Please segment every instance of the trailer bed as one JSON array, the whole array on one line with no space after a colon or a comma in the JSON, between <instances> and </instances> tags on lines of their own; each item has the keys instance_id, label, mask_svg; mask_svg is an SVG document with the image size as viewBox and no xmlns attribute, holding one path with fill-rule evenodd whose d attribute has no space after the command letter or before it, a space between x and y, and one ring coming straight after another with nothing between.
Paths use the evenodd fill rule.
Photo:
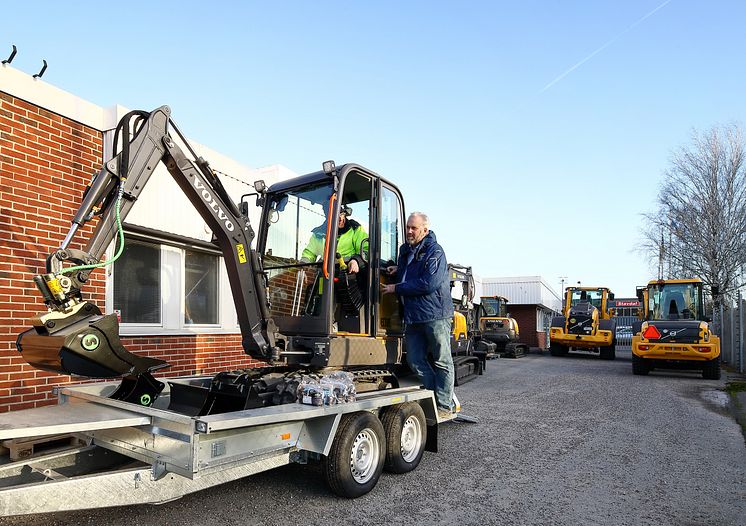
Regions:
<instances>
[{"instance_id":1,"label":"trailer bed","mask_svg":"<svg viewBox=\"0 0 746 526\"><path fill-rule=\"evenodd\" d=\"M306 462L329 454L343 415L371 412L377 416L387 408L413 402L422 407L429 435L427 449L435 450L437 415L433 393L416 385L359 394L354 402L325 406L314 406L295 403L206 416L191 416L168 410L168 389L152 408L106 398L117 387L112 382L89 385L60 389L60 405L0 414L0 439L19 439L28 437L74 433L89 445L30 459L0 465L0 515L16 515L168 501L202 489L234 480L293 462ZM198 384L202 378L170 379L174 383Z\"/></svg>"}]
</instances>

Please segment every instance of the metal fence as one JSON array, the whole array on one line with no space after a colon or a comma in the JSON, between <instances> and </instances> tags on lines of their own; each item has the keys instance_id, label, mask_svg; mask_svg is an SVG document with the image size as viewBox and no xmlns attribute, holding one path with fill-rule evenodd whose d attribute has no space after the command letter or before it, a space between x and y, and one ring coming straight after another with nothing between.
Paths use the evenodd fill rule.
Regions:
<instances>
[{"instance_id":1,"label":"metal fence","mask_svg":"<svg viewBox=\"0 0 746 526\"><path fill-rule=\"evenodd\" d=\"M615 316L614 319L616 322L616 350L631 350L632 330L632 323L639 320L636 316Z\"/></svg>"},{"instance_id":2,"label":"metal fence","mask_svg":"<svg viewBox=\"0 0 746 526\"><path fill-rule=\"evenodd\" d=\"M731 304L722 304L715 310L713 322L714 330L721 338L721 361L726 364L734 368L741 373L744 373L744 367L746 316L746 301L740 292L739 293L735 305Z\"/></svg>"}]
</instances>

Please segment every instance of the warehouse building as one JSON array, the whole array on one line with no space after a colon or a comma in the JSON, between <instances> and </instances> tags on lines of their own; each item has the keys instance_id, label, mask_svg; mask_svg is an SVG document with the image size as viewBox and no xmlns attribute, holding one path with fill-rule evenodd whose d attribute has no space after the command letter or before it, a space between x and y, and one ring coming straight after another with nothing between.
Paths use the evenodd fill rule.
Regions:
<instances>
[{"instance_id":1,"label":"warehouse building","mask_svg":"<svg viewBox=\"0 0 746 526\"><path fill-rule=\"evenodd\" d=\"M511 317L515 318L519 326L521 342L526 344L530 347L544 350L549 348L549 329L552 317L561 312L562 306L562 297L540 276L481 278L482 296L502 296L508 299L508 310Z\"/></svg>"}]
</instances>

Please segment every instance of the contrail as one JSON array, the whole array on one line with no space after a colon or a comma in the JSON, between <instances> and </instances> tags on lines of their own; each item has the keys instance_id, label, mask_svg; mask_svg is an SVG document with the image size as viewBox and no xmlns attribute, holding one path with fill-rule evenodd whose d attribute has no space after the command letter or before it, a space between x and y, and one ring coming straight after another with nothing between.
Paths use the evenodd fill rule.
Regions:
<instances>
[{"instance_id":1,"label":"contrail","mask_svg":"<svg viewBox=\"0 0 746 526\"><path fill-rule=\"evenodd\" d=\"M562 73L550 82L540 90L539 94L544 92L560 81L576 69L615 42L635 27L671 2L673 0L666 0L655 8L630 25L624 30L615 36L584 58Z\"/></svg>"}]
</instances>

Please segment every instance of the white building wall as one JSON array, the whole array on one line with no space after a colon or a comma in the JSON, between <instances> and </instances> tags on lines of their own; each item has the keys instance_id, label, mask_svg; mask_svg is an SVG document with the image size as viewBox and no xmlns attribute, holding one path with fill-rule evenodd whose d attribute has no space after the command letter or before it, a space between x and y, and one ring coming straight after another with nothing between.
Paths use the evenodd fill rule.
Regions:
<instances>
[{"instance_id":1,"label":"white building wall","mask_svg":"<svg viewBox=\"0 0 746 526\"><path fill-rule=\"evenodd\" d=\"M482 278L483 296L505 296L512 305L540 305L554 311L560 311L562 302L559 294L540 276L527 276L523 277Z\"/></svg>"}]
</instances>

